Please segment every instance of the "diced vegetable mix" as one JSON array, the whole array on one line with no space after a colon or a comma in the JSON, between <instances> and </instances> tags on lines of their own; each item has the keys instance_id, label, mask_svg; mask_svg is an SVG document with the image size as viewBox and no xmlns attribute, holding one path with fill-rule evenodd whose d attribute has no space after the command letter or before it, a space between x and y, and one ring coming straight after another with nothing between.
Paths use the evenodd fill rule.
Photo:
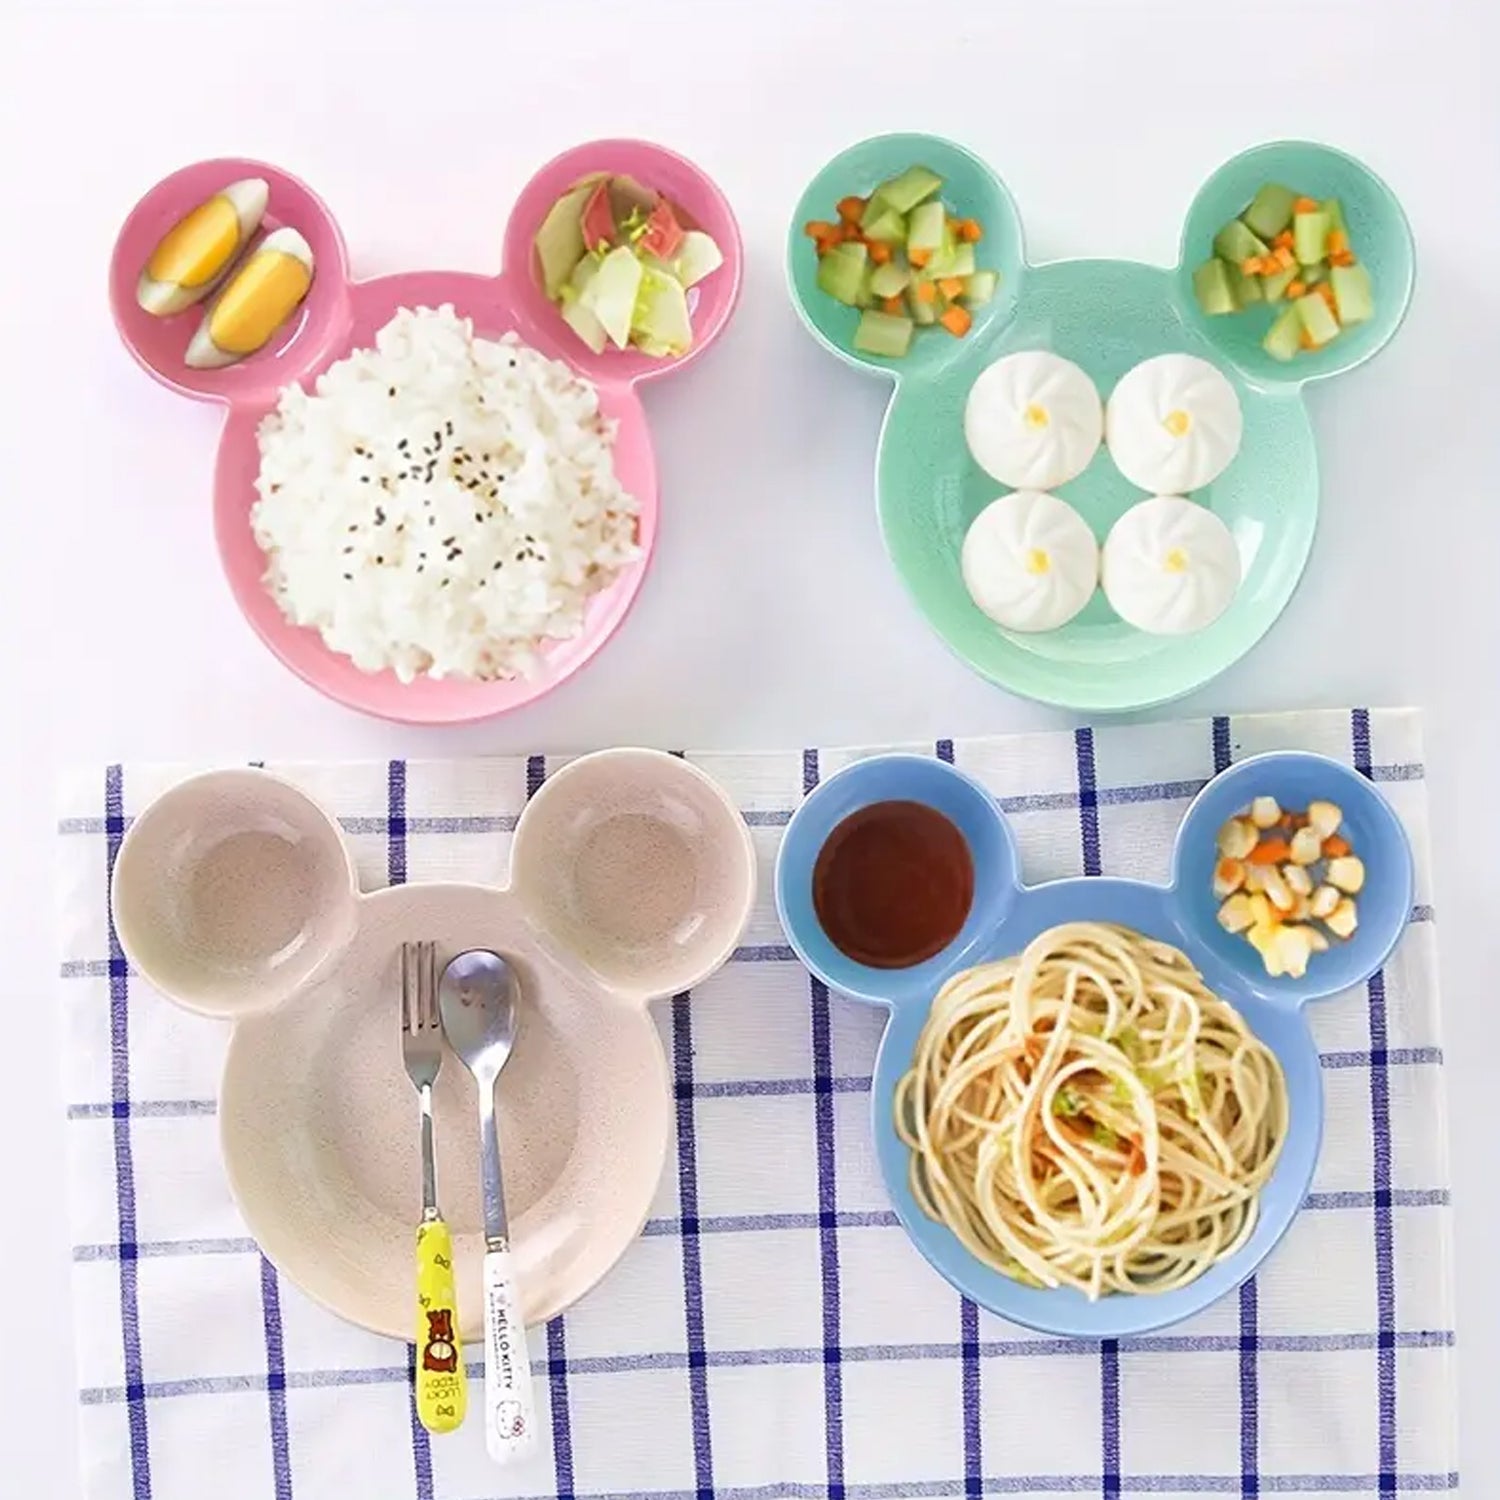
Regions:
<instances>
[{"instance_id":1,"label":"diced vegetable mix","mask_svg":"<svg viewBox=\"0 0 1500 1500\"><path fill-rule=\"evenodd\" d=\"M1226 931L1243 935L1260 954L1268 976L1302 978L1313 954L1353 935L1359 921L1355 897L1364 887L1366 870L1342 832L1343 811L1332 802L1313 801L1303 813L1285 812L1271 796L1258 796L1246 811L1231 819L1219 830L1212 891L1221 900L1217 920Z\"/></svg>"},{"instance_id":2,"label":"diced vegetable mix","mask_svg":"<svg viewBox=\"0 0 1500 1500\"><path fill-rule=\"evenodd\" d=\"M682 223L681 211L664 197L623 176L596 175L576 184L553 205L536 235L535 246L545 294L559 307L562 318L595 354L611 344L620 349L633 347L653 357L678 357L689 351L693 337L686 291L723 264L723 255L711 235Z\"/></svg>"},{"instance_id":3,"label":"diced vegetable mix","mask_svg":"<svg viewBox=\"0 0 1500 1500\"><path fill-rule=\"evenodd\" d=\"M1239 313L1257 304L1282 305L1261 344L1272 357L1287 362L1303 351L1320 349L1335 340L1343 329L1368 320L1374 313L1371 278L1351 246L1339 199L1315 200L1276 183L1266 183L1240 216L1229 221L1214 238L1212 256L1194 270L1193 281L1196 300L1207 317Z\"/></svg>"},{"instance_id":4,"label":"diced vegetable mix","mask_svg":"<svg viewBox=\"0 0 1500 1500\"><path fill-rule=\"evenodd\" d=\"M917 328L940 326L954 337L963 337L973 324L973 309L992 299L999 282L999 272L978 267L975 246L983 239L983 228L976 219L950 216L940 198L942 179L925 167L915 166L877 187L868 197L847 196L836 205L837 220L809 220L804 231L814 242L819 259L817 286L840 303L863 310L854 338L855 349L889 358L905 357Z\"/></svg>"}]
</instances>

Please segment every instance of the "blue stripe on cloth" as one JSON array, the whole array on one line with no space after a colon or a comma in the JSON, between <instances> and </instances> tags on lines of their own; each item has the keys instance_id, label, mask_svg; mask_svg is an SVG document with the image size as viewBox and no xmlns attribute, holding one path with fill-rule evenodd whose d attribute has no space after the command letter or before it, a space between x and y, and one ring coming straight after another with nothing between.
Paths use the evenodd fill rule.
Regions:
<instances>
[{"instance_id":1,"label":"blue stripe on cloth","mask_svg":"<svg viewBox=\"0 0 1500 1500\"><path fill-rule=\"evenodd\" d=\"M114 923L110 889L125 828L122 766L112 764L105 773L106 884L105 888L109 973L112 1102L127 1107L112 1114L119 1257L120 1314L133 1496L135 1500L151 1500L152 1486L140 1320L138 1264L135 1254L137 1221L129 1106L129 994L125 958Z\"/></svg>"},{"instance_id":2,"label":"blue stripe on cloth","mask_svg":"<svg viewBox=\"0 0 1500 1500\"><path fill-rule=\"evenodd\" d=\"M981 1367L977 1304L967 1297L960 1297L960 1321L963 1436L965 1491L966 1500L981 1500L983 1493L983 1460L981 1426Z\"/></svg>"},{"instance_id":3,"label":"blue stripe on cloth","mask_svg":"<svg viewBox=\"0 0 1500 1500\"><path fill-rule=\"evenodd\" d=\"M1389 1077L1385 1059L1388 1054L1388 1032L1384 974L1379 970L1367 981L1368 1017L1371 1056L1370 1081L1374 1202L1373 1206L1378 1344L1376 1352L1380 1494L1394 1494L1397 1480L1397 1375L1394 1339L1396 1328L1392 1203L1392 1142ZM1373 761L1368 710L1356 708L1350 717L1354 769L1369 777Z\"/></svg>"},{"instance_id":4,"label":"blue stripe on cloth","mask_svg":"<svg viewBox=\"0 0 1500 1500\"><path fill-rule=\"evenodd\" d=\"M811 1028L817 1168L824 1371L826 1476L828 1500L841 1500L845 1493L843 1448L840 1289L837 1230L836 1152L830 995L826 985L810 976ZM818 751L803 751L803 794L810 795L820 783Z\"/></svg>"},{"instance_id":5,"label":"blue stripe on cloth","mask_svg":"<svg viewBox=\"0 0 1500 1500\"><path fill-rule=\"evenodd\" d=\"M566 1331L563 1315L558 1315L547 1324L545 1331L552 1425L554 1481L556 1500L572 1500L575 1495L571 1424L568 1394L569 1363L566 1353Z\"/></svg>"},{"instance_id":6,"label":"blue stripe on cloth","mask_svg":"<svg viewBox=\"0 0 1500 1500\"><path fill-rule=\"evenodd\" d=\"M407 768L404 761L392 759L387 766L386 860L388 885L404 885L408 876L406 815L407 809ZM430 1436L420 1421L416 1401L416 1364L418 1351L414 1343L408 1346L409 1418L416 1500L433 1500L434 1490Z\"/></svg>"},{"instance_id":7,"label":"blue stripe on cloth","mask_svg":"<svg viewBox=\"0 0 1500 1500\"><path fill-rule=\"evenodd\" d=\"M788 944L772 944L741 945L730 955L730 961L737 963L779 962L791 963L796 961L796 954ZM111 962L105 959L74 959L64 961L59 967L59 977L65 979L98 978L111 976ZM1429 923L1435 920L1434 908L1429 904L1413 905L1409 918L1410 923ZM413 819L405 824L407 832L418 831ZM120 959L116 965L124 972L124 960ZM1102 806L1108 799L1100 795L1098 801Z\"/></svg>"},{"instance_id":8,"label":"blue stripe on cloth","mask_svg":"<svg viewBox=\"0 0 1500 1500\"><path fill-rule=\"evenodd\" d=\"M938 739L935 743L934 750L936 759L949 765L954 765L954 743L952 739Z\"/></svg>"},{"instance_id":9,"label":"blue stripe on cloth","mask_svg":"<svg viewBox=\"0 0 1500 1500\"><path fill-rule=\"evenodd\" d=\"M672 1050L675 1082L681 1248L684 1289L685 1338L688 1355L695 1475L699 1492L712 1498L714 1486L706 1354L702 1257L698 1229L699 1208L693 1086L693 1041L690 993L681 993L672 998Z\"/></svg>"},{"instance_id":10,"label":"blue stripe on cloth","mask_svg":"<svg viewBox=\"0 0 1500 1500\"><path fill-rule=\"evenodd\" d=\"M1207 782L1203 778L1100 787L1096 794L1100 805L1182 800L1196 794ZM517 815L504 813L417 817L409 819L406 833L488 833L514 830ZM1066 810L1079 806L1076 792L1017 794L996 799L1006 813L1016 813ZM1414 782L1426 778L1423 763L1372 765L1367 773L1374 782ZM350 834L385 836L389 830L386 816L348 816L339 818L340 827ZM61 835L98 835L106 832L106 820L96 817L68 817L57 820L57 832ZM792 809L756 809L742 814L749 826L780 827L789 821ZM952 741L937 741L938 746L950 746ZM125 819L126 830L132 819Z\"/></svg>"},{"instance_id":11,"label":"blue stripe on cloth","mask_svg":"<svg viewBox=\"0 0 1500 1500\"><path fill-rule=\"evenodd\" d=\"M273 1480L276 1500L291 1500L292 1490L286 1388L284 1342L277 1273L269 1261L262 1256L260 1260L260 1283L267 1362L266 1389L269 1413Z\"/></svg>"},{"instance_id":12,"label":"blue stripe on cloth","mask_svg":"<svg viewBox=\"0 0 1500 1500\"><path fill-rule=\"evenodd\" d=\"M1075 756L1078 787L1077 795L1082 853L1082 867L1084 875L1095 876L1102 874L1101 851L1098 810L1099 801L1093 732L1090 728L1082 727L1075 731Z\"/></svg>"},{"instance_id":13,"label":"blue stripe on cloth","mask_svg":"<svg viewBox=\"0 0 1500 1500\"><path fill-rule=\"evenodd\" d=\"M1104 1500L1118 1500L1120 1493L1120 1381L1118 1340L1105 1340L1099 1345L1101 1436L1101 1492ZM1096 757L1092 729L1081 727L1075 731L1075 758L1082 867L1085 876L1099 876L1103 870L1098 814Z\"/></svg>"},{"instance_id":14,"label":"blue stripe on cloth","mask_svg":"<svg viewBox=\"0 0 1500 1500\"><path fill-rule=\"evenodd\" d=\"M560 1371L575 1376L600 1376L651 1370L687 1369L688 1354L675 1351L568 1359L563 1344L548 1337L548 1357L533 1366L536 1374L555 1378ZM1098 1358L1100 1344L1084 1339L1018 1338L980 1341L980 1359L1021 1359ZM285 1372L287 1390L408 1383L411 1376L410 1365L381 1367L353 1367ZM1115 1341L1116 1354L1231 1353L1239 1350L1237 1335L1149 1335ZM1378 1348L1381 1335L1370 1333L1259 1336L1261 1352L1295 1353L1370 1352ZM962 1354L958 1342L848 1346L841 1351L843 1364L952 1361ZM822 1346L706 1351L709 1368L817 1365L825 1360ZM151 1383L143 1393L150 1400L234 1392L263 1392L267 1376L259 1373L234 1376L202 1377ZM1454 1348L1456 1340L1453 1330L1409 1330L1394 1333L1395 1349ZM128 1398L124 1386L82 1388L79 1403L90 1406L119 1404ZM475 1362L466 1367L470 1378L482 1377L482 1364Z\"/></svg>"},{"instance_id":15,"label":"blue stripe on cloth","mask_svg":"<svg viewBox=\"0 0 1500 1500\"><path fill-rule=\"evenodd\" d=\"M198 1116L211 1117L216 1113L216 1102L211 1099L98 1101L68 1105L68 1119L155 1118ZM694 1080L693 1099L803 1095L813 1093L818 1085L809 1077L795 1077L710 1080ZM1387 1049L1376 1056L1366 1049L1337 1050L1321 1054L1321 1067L1331 1070L1366 1068L1378 1063L1383 1067L1442 1065L1445 1057L1438 1046ZM872 1081L869 1075L840 1075L827 1082L833 1093L868 1093Z\"/></svg>"},{"instance_id":16,"label":"blue stripe on cloth","mask_svg":"<svg viewBox=\"0 0 1500 1500\"><path fill-rule=\"evenodd\" d=\"M817 1211L793 1212L698 1216L693 1220L693 1233L698 1235L821 1229L829 1217ZM259 1253L254 1239L244 1238L205 1238L136 1242L129 1252L135 1260ZM1374 1191L1345 1190L1309 1193L1302 1206L1305 1211L1369 1210L1376 1206ZM892 1210L838 1210L831 1217L835 1229L896 1228L900 1223ZM1388 1197L1393 1208L1449 1207L1452 1200L1447 1188L1392 1189ZM119 1260L121 1252L118 1244L93 1242L74 1245L71 1254L75 1264ZM669 1237L684 1232L681 1217L661 1217L648 1220L642 1229L642 1237Z\"/></svg>"},{"instance_id":17,"label":"blue stripe on cloth","mask_svg":"<svg viewBox=\"0 0 1500 1500\"><path fill-rule=\"evenodd\" d=\"M1118 1500L1121 1493L1121 1434L1119 1340L1104 1340L1100 1348L1101 1417L1101 1470L1100 1489L1102 1500Z\"/></svg>"},{"instance_id":18,"label":"blue stripe on cloth","mask_svg":"<svg viewBox=\"0 0 1500 1500\"><path fill-rule=\"evenodd\" d=\"M1245 1500L1259 1495L1258 1455L1259 1451L1259 1397L1257 1347L1258 1321L1258 1289L1253 1275L1240 1287L1238 1308L1240 1342L1239 1367L1241 1496ZM1212 763L1215 776L1228 769L1232 762L1232 730L1229 717L1220 715L1211 720Z\"/></svg>"}]
</instances>

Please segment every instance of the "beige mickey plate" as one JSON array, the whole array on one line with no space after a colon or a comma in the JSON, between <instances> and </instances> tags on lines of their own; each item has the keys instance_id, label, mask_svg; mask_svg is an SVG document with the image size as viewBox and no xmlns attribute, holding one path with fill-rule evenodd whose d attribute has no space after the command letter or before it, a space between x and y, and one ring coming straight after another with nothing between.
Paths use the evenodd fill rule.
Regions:
<instances>
[{"instance_id":1,"label":"beige mickey plate","mask_svg":"<svg viewBox=\"0 0 1500 1500\"><path fill-rule=\"evenodd\" d=\"M117 858L113 894L116 928L130 962L161 992L192 1011L234 1020L220 1089L220 1140L231 1189L251 1233L272 1262L311 1297L357 1324L395 1338L410 1338L420 1183L416 1098L401 1063L398 954L403 941L434 940L440 963L465 948L490 947L515 963L524 985L516 1046L496 1093L515 1260L527 1322L546 1320L594 1286L642 1228L669 1147L672 1114L669 1070L647 1001L693 987L722 964L738 942L754 895L754 854L744 821L716 783L682 760L647 750L614 750L583 758L558 771L531 800L515 832L510 889L454 884L404 885L362 896L338 825L302 792L265 772L234 769L191 779L166 792L134 822ZM461 1319L467 1337L480 1328L481 1216L476 1098L468 1072L447 1055L435 1096L439 1196L455 1238Z\"/></svg>"}]
</instances>

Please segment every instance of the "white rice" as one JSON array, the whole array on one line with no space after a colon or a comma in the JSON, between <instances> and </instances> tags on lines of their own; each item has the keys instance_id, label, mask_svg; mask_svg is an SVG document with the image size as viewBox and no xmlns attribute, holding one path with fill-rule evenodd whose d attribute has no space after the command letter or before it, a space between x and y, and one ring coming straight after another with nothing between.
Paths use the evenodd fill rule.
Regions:
<instances>
[{"instance_id":1,"label":"white rice","mask_svg":"<svg viewBox=\"0 0 1500 1500\"><path fill-rule=\"evenodd\" d=\"M251 520L257 541L269 558L265 583L290 621L318 629L327 645L371 673L389 667L405 682L420 674L489 679L533 674L545 641L571 638L582 630L586 602L636 558L636 501L622 490L612 467L613 426L600 415L596 388L507 333L497 342L474 337L470 322L448 307L399 311L368 349L357 350L318 378L314 395L290 385L258 429L261 463Z\"/></svg>"}]
</instances>

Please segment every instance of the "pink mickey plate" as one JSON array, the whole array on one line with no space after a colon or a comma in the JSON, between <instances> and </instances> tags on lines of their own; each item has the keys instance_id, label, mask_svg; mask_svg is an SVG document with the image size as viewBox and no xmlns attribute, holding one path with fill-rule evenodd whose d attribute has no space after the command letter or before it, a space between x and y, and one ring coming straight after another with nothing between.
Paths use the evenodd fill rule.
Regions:
<instances>
[{"instance_id":1,"label":"pink mickey plate","mask_svg":"<svg viewBox=\"0 0 1500 1500\"><path fill-rule=\"evenodd\" d=\"M698 167L662 147L636 140L605 140L578 146L549 162L529 181L509 216L499 276L427 271L352 282L343 238L328 208L306 185L276 167L246 159L220 159L187 166L155 186L131 212L116 243L110 270L110 298L115 323L129 352L157 381L193 399L217 402L227 408L215 472L214 509L218 545L230 586L249 623L280 660L312 687L339 703L382 718L414 724L458 724L492 717L542 697L592 658L619 627L640 588L655 542L658 506L657 474L649 430L637 389L642 382L689 364L711 345L729 321L741 289L744 246L726 197ZM472 321L477 335L493 338L513 329L526 344L563 361L598 388L602 411L617 424L613 463L621 483L637 500L640 558L590 600L582 633L549 646L537 676L507 680L429 679L401 683L392 672L367 673L325 645L318 632L289 623L262 583L266 561L249 524L259 466L256 427L287 384L310 381L353 349L372 345L374 334L402 308L447 304ZM718 242L725 263L689 292L695 341L689 353L676 359L655 359L632 350L594 354L577 339L542 292L535 275L534 234L551 205L579 180L593 173L625 174L662 193ZM306 301L263 351L219 371L189 369L182 356L203 312L200 305L165 319L146 314L136 303L136 279L158 241L182 215L243 177L262 177L271 187L261 235L288 224L301 231L314 252L315 276Z\"/></svg>"}]
</instances>

